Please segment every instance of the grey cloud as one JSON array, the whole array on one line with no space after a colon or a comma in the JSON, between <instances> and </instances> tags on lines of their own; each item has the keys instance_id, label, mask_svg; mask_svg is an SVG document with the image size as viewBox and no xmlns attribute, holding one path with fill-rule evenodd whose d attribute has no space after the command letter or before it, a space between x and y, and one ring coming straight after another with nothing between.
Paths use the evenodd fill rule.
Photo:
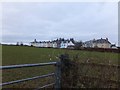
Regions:
<instances>
[{"instance_id":1,"label":"grey cloud","mask_svg":"<svg viewBox=\"0 0 120 90\"><path fill-rule=\"evenodd\" d=\"M22 41L30 41L34 39L35 38L41 40L48 40L53 39L59 37L63 37L68 38L72 37L78 40L87 40L95 38L107 37L111 39L112 42L116 42L118 41L116 36L118 32L117 25L117 3L97 3L93 2L95 3L4 3L3 6L3 41L7 42L10 41L18 41L22 39L24 40Z\"/></svg>"}]
</instances>

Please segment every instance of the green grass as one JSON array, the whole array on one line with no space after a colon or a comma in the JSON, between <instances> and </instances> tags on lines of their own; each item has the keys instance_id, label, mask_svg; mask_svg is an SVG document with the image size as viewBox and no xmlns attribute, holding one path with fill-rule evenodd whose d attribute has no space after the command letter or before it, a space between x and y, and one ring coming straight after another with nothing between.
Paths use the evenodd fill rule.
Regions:
<instances>
[{"instance_id":1,"label":"green grass","mask_svg":"<svg viewBox=\"0 0 120 90\"><path fill-rule=\"evenodd\" d=\"M38 63L45 62L58 61L58 57L62 54L67 53L69 54L71 59L73 59L74 56L77 55L79 56L78 62L84 62L89 59L90 62L98 63L102 63L109 64L107 63L114 64L118 64L118 55L120 55L120 54L116 53L109 53L97 52L93 51L93 52L88 51L72 50L57 49L47 48L37 48L33 47L17 46L4 46L3 44L2 49L2 65L8 65L21 64ZM12 80L16 80L24 78L31 77L38 75L46 74L50 72L54 72L55 70L54 66L45 66L47 67L42 68L44 67L25 68L21 69L7 70L3 71L3 82L9 81ZM52 79L41 79L44 81L36 80L30 81L22 83L17 85L17 84L9 86L5 86L8 88L12 87L17 88L24 87L26 88L42 86L43 82L46 83L53 81ZM35 83L38 82L37 84ZM51 57L51 61L50 59Z\"/></svg>"},{"instance_id":2,"label":"green grass","mask_svg":"<svg viewBox=\"0 0 120 90\"><path fill-rule=\"evenodd\" d=\"M44 62L55 61L59 59L55 57L57 57L62 54L67 53L69 54L71 58L75 55L78 54L79 56L79 60L77 61L82 62L89 59L91 62L102 63L106 63L110 62L112 64L118 64L118 53L110 53L104 52L106 53L101 52L97 52L93 51L93 52L88 51L72 50L55 49L49 48L38 48L32 47L16 46L2 46L2 65L18 64L33 63L37 63ZM51 61L50 59L51 57Z\"/></svg>"}]
</instances>

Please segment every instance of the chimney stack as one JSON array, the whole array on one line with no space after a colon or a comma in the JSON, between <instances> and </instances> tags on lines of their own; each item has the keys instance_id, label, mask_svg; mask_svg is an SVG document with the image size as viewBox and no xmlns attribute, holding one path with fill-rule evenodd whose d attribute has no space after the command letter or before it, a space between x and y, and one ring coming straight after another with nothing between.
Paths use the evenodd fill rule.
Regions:
<instances>
[{"instance_id":1,"label":"chimney stack","mask_svg":"<svg viewBox=\"0 0 120 90\"><path fill-rule=\"evenodd\" d=\"M108 41L108 38L105 39Z\"/></svg>"}]
</instances>

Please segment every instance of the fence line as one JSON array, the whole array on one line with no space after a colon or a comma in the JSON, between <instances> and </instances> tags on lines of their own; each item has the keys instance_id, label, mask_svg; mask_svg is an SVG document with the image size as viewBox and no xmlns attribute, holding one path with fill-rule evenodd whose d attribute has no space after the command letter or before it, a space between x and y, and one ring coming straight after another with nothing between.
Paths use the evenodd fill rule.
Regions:
<instances>
[{"instance_id":1,"label":"fence line","mask_svg":"<svg viewBox=\"0 0 120 90\"><path fill-rule=\"evenodd\" d=\"M80 63L80 65L89 65L92 66L90 65L95 66L108 67L113 67L120 68L120 65L109 64L99 63L92 63L86 62L88 63Z\"/></svg>"},{"instance_id":2,"label":"fence line","mask_svg":"<svg viewBox=\"0 0 120 90\"><path fill-rule=\"evenodd\" d=\"M100 87L104 87L113 88L117 88L119 86L120 80L118 79L118 75L120 67L120 65L107 64L101 63L90 63L92 62L87 63L83 62L85 63L79 63L79 65L82 69L80 71L79 76L80 74L79 82L80 82L85 86L88 88L91 87L97 87L98 84L99 86ZM95 70L95 75L94 73ZM82 83L83 82L85 83ZM89 86L86 86L87 85Z\"/></svg>"},{"instance_id":3,"label":"fence line","mask_svg":"<svg viewBox=\"0 0 120 90\"><path fill-rule=\"evenodd\" d=\"M80 75L81 78L84 78L93 80L97 79L95 80L100 80L101 82L114 83L118 83L116 84L120 83L120 81L116 80L105 80L99 77L92 76L86 75Z\"/></svg>"}]
</instances>

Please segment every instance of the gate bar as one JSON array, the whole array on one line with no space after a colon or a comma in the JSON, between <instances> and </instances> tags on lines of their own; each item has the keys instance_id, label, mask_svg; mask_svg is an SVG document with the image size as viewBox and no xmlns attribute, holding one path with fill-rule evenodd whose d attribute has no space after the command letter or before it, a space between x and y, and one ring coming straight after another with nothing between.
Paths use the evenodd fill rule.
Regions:
<instances>
[{"instance_id":1,"label":"gate bar","mask_svg":"<svg viewBox=\"0 0 120 90\"><path fill-rule=\"evenodd\" d=\"M14 65L4 66L0 66L0 69L12 69L19 68L28 67L41 66L52 65L56 65L58 63L56 62L50 62L46 63L42 63L30 64L26 64Z\"/></svg>"},{"instance_id":2,"label":"gate bar","mask_svg":"<svg viewBox=\"0 0 120 90\"><path fill-rule=\"evenodd\" d=\"M39 78L43 78L55 75L55 73L50 73L52 74L41 75L43 76L37 76L29 78L19 80L7 82L0 84L0 86L3 86L12 84L22 82L30 80L38 79Z\"/></svg>"},{"instance_id":3,"label":"gate bar","mask_svg":"<svg viewBox=\"0 0 120 90\"><path fill-rule=\"evenodd\" d=\"M36 89L34 90L40 90L40 89L48 87L54 85L56 83L50 83L52 84L48 84L43 86Z\"/></svg>"}]
</instances>

